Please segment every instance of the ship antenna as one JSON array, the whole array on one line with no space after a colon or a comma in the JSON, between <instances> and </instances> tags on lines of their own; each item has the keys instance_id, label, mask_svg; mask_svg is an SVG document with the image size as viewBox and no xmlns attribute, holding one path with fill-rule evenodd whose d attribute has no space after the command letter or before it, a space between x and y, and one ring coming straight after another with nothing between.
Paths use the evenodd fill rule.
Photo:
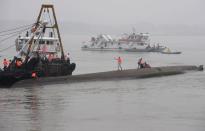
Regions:
<instances>
[{"instance_id":1,"label":"ship antenna","mask_svg":"<svg viewBox=\"0 0 205 131\"><path fill-rule=\"evenodd\" d=\"M135 27L132 27L133 34L134 33L136 33L136 31Z\"/></svg>"}]
</instances>

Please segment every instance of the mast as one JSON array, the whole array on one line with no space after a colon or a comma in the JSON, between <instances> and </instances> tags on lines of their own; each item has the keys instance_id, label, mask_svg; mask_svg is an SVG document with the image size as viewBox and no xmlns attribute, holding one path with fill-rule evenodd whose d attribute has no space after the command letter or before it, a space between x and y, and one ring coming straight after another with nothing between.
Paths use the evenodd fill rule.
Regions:
<instances>
[{"instance_id":1,"label":"mast","mask_svg":"<svg viewBox=\"0 0 205 131\"><path fill-rule=\"evenodd\" d=\"M54 21L54 22L53 26L49 27L45 27L48 28L52 28L57 30L57 35L60 43L61 53L61 59L65 60L64 51L62 42L59 29L56 16L54 8L54 6L50 4L43 4L41 7L41 9L38 17L36 22L39 23L40 21L41 16L44 9L48 9L47 10L51 9L53 15Z\"/></svg>"},{"instance_id":2,"label":"mast","mask_svg":"<svg viewBox=\"0 0 205 131\"><path fill-rule=\"evenodd\" d=\"M47 10L48 12L49 13L50 13L49 10L50 10L53 16L54 21L53 25L49 26L46 26L46 25L42 28L52 28L53 30L56 29L59 41L61 54L61 59L64 60L65 60L64 51L62 42L59 29L58 26L58 25L55 12L54 7L53 5L49 4L43 4L41 7L39 14L36 21L36 25L40 24L42 22L41 19L43 11L43 10ZM28 60L29 53L31 52L31 48L33 43L33 40L34 36L30 39L29 46L29 47L27 51L25 62L25 64Z\"/></svg>"}]
</instances>

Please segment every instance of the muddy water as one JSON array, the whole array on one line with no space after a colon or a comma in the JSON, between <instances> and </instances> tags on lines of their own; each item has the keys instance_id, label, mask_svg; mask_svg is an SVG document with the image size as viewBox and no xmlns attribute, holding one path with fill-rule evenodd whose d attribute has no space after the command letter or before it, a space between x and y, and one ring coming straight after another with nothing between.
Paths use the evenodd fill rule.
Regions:
<instances>
[{"instance_id":1,"label":"muddy water","mask_svg":"<svg viewBox=\"0 0 205 131\"><path fill-rule=\"evenodd\" d=\"M164 77L153 78L132 80L110 81L99 81L80 83L66 84L32 87L0 89L0 130L15 131L31 130L35 131L46 130L57 131L55 130L68 131L66 130L76 131L134 131L138 130L143 131L180 131L184 130L189 131L205 131L205 125L205 76L205 72L194 72L181 75ZM121 56L123 59L123 68L136 68L137 58L142 57L153 66L173 65L194 64L205 64L204 57L205 56L204 49L205 36L152 36L152 42L163 41L165 45L183 52L181 55L165 55L157 53L135 53L113 52L93 52L80 50L81 42L90 37L88 36L80 36L64 35L65 50L70 53L71 60L77 63L77 67L74 74L79 74L91 72L104 71L116 69L116 62L113 57ZM3 55L10 56L12 53L8 51Z\"/></svg>"}]
</instances>

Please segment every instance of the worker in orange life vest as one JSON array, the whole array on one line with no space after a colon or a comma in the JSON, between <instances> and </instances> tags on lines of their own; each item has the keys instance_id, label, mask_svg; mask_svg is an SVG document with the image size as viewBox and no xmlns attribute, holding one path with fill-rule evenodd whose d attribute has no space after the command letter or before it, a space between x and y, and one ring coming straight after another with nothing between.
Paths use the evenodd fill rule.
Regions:
<instances>
[{"instance_id":1,"label":"worker in orange life vest","mask_svg":"<svg viewBox=\"0 0 205 131\"><path fill-rule=\"evenodd\" d=\"M6 70L8 66L8 62L5 58L3 61L4 70Z\"/></svg>"},{"instance_id":2,"label":"worker in orange life vest","mask_svg":"<svg viewBox=\"0 0 205 131\"><path fill-rule=\"evenodd\" d=\"M22 66L22 61L18 59L16 61L16 67L19 68Z\"/></svg>"},{"instance_id":3,"label":"worker in orange life vest","mask_svg":"<svg viewBox=\"0 0 205 131\"><path fill-rule=\"evenodd\" d=\"M37 78L37 76L36 72L32 72L31 77L33 78Z\"/></svg>"},{"instance_id":4,"label":"worker in orange life vest","mask_svg":"<svg viewBox=\"0 0 205 131\"><path fill-rule=\"evenodd\" d=\"M68 62L66 63L70 63L69 53L68 52L66 56L65 54L65 60Z\"/></svg>"},{"instance_id":5,"label":"worker in orange life vest","mask_svg":"<svg viewBox=\"0 0 205 131\"><path fill-rule=\"evenodd\" d=\"M54 58L53 54L49 54L48 59L49 62L51 62Z\"/></svg>"},{"instance_id":6,"label":"worker in orange life vest","mask_svg":"<svg viewBox=\"0 0 205 131\"><path fill-rule=\"evenodd\" d=\"M142 60L142 59L141 57L138 61L138 69L141 68Z\"/></svg>"},{"instance_id":7,"label":"worker in orange life vest","mask_svg":"<svg viewBox=\"0 0 205 131\"><path fill-rule=\"evenodd\" d=\"M122 70L122 65L121 67L122 60L120 56L117 58L114 59L117 60L118 66L118 70Z\"/></svg>"}]
</instances>

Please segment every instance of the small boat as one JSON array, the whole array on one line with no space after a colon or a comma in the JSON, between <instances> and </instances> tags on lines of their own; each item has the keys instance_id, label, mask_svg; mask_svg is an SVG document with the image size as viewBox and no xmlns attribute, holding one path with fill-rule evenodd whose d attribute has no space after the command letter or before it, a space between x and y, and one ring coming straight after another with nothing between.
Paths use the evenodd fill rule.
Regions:
<instances>
[{"instance_id":1,"label":"small boat","mask_svg":"<svg viewBox=\"0 0 205 131\"><path fill-rule=\"evenodd\" d=\"M62 44L58 26L55 14L53 5L42 5L39 16L38 16L37 20L30 29L26 32L25 36L19 36L16 40L16 48L17 54L10 63L8 67L4 68L4 70L0 70L0 86L10 86L16 82L21 80L44 77L53 77L71 75L75 68L75 63L70 63L70 59L68 59L64 53L63 44ZM54 16L52 20L51 19L50 13ZM46 20L48 17L50 20ZM48 16L46 18L46 15L50 15Z\"/></svg>"},{"instance_id":2,"label":"small boat","mask_svg":"<svg viewBox=\"0 0 205 131\"><path fill-rule=\"evenodd\" d=\"M131 47L127 49L125 49L125 51L132 52L160 52L166 48L167 47L162 46L161 47L158 43L156 47L155 45L151 47L150 45L144 46L146 47L141 46L137 47L135 44L135 47Z\"/></svg>"},{"instance_id":3,"label":"small boat","mask_svg":"<svg viewBox=\"0 0 205 131\"><path fill-rule=\"evenodd\" d=\"M181 54L183 52L177 51L172 51L168 48L166 48L162 51L160 52L163 54Z\"/></svg>"},{"instance_id":4,"label":"small boat","mask_svg":"<svg viewBox=\"0 0 205 131\"><path fill-rule=\"evenodd\" d=\"M163 54L181 54L181 52L177 51L173 52L160 52Z\"/></svg>"}]
</instances>

